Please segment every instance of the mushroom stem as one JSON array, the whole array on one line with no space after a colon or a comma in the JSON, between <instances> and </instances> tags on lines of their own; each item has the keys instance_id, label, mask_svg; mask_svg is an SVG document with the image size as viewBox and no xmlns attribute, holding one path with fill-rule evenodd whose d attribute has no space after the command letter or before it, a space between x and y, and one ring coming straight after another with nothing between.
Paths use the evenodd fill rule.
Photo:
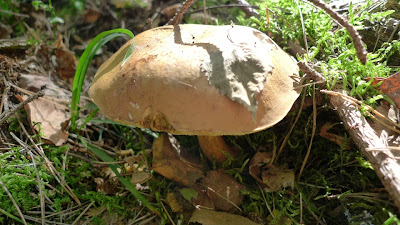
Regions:
<instances>
[{"instance_id":1,"label":"mushroom stem","mask_svg":"<svg viewBox=\"0 0 400 225\"><path fill-rule=\"evenodd\" d=\"M208 159L211 161L215 159L217 163L221 163L227 160L229 155L234 158L238 156L239 152L236 150L232 149L227 145L222 136L197 136L198 140L199 143L203 153L206 157Z\"/></svg>"}]
</instances>

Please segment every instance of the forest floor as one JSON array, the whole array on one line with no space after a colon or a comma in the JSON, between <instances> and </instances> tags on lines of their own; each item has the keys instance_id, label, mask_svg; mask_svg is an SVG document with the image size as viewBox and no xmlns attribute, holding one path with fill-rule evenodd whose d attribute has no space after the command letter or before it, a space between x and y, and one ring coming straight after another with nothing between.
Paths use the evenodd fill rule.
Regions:
<instances>
[{"instance_id":1,"label":"forest floor","mask_svg":"<svg viewBox=\"0 0 400 225\"><path fill-rule=\"evenodd\" d=\"M400 200L381 181L378 167L364 153L346 128L346 123L332 106L327 95L318 91L341 86L352 96L363 102L361 106L362 116L368 115L365 104L392 115L390 119L398 123L397 98L390 98L389 91L398 90L397 86L381 89L370 78L383 80L398 71L400 47L398 29L398 15L387 13L391 8L383 2L362 2L350 4L336 0L330 4L359 30L369 50L367 65L363 65L357 61L352 40L340 26L322 11L308 3L287 0L265 1L248 1L258 15L254 16L238 1L208 0L204 14L204 1L196 1L184 16L183 23L250 26L268 34L284 49L298 59L307 59L325 76L326 84L307 85L290 112L281 122L266 130L242 136L224 136L225 141L239 152L239 156L220 163L207 159L202 155L197 138L193 136L178 136L165 138L186 150L198 161L202 172L208 177L189 186L166 178L153 170L157 138L166 136L150 130L119 124L106 118L89 99L88 90L98 68L130 38L122 37L109 42L98 50L92 60L83 83L78 121L79 129L72 129L71 106L74 79L79 60L91 41L102 32L118 28L126 28L136 35L149 29L165 25L182 5L179 1L128 0L92 1L75 0L45 1L18 1L8 0L0 3L0 200L0 223L7 224L189 224L400 224L397 205ZM272 169L268 172L278 184L263 183L261 173L254 175L254 171ZM221 195L228 185L240 187L236 197ZM168 161L179 174L182 160ZM297 50L308 48L309 56L301 56L304 52ZM255 165L253 161L263 161L264 165ZM269 157L278 153L278 157L273 160ZM303 43L306 35L308 46ZM266 184L273 187L267 191Z\"/></svg>"}]
</instances>

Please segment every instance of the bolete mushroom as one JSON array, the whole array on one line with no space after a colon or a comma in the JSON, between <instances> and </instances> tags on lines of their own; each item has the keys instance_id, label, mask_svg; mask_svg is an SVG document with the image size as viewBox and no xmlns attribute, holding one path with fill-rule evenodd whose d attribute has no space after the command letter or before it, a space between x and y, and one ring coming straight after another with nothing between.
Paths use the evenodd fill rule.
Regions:
<instances>
[{"instance_id":1,"label":"bolete mushroom","mask_svg":"<svg viewBox=\"0 0 400 225\"><path fill-rule=\"evenodd\" d=\"M201 147L206 148L208 139L201 136L214 136L212 146L228 148L220 135L240 135L252 133L271 127L284 118L300 94L298 70L295 60L278 47L266 34L248 27L232 25L224 26L213 26L189 24L159 27L143 32L135 37L135 51L122 67L122 61L132 40L127 43L99 68L89 92L91 98L104 114L111 119L121 123L179 135L199 135ZM224 153L219 156L212 150L210 157L225 157ZM229 153L230 149L223 149Z\"/></svg>"}]
</instances>

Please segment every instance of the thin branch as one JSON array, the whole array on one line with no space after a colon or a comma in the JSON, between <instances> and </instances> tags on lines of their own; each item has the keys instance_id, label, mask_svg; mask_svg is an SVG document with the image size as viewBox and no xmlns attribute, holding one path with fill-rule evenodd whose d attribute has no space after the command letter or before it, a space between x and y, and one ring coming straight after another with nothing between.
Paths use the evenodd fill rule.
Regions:
<instances>
[{"instance_id":1,"label":"thin branch","mask_svg":"<svg viewBox=\"0 0 400 225\"><path fill-rule=\"evenodd\" d=\"M257 18L259 17L259 15L257 11L254 6L250 5L247 1L243 0L234 0L235 3L236 1L236 3L247 7L243 7L242 10L247 16L253 16Z\"/></svg>"},{"instance_id":2,"label":"thin branch","mask_svg":"<svg viewBox=\"0 0 400 225\"><path fill-rule=\"evenodd\" d=\"M306 74L306 78L307 77L314 81L314 83L320 83L324 85L326 81L325 77L321 74L316 71L312 68L306 63L302 61L299 61L297 64L300 70Z\"/></svg>"},{"instance_id":3,"label":"thin branch","mask_svg":"<svg viewBox=\"0 0 400 225\"><path fill-rule=\"evenodd\" d=\"M20 110L27 104L35 99L39 98L44 96L44 92L40 91L35 94L30 96L25 100L17 105L16 107L9 111L7 111L1 114L0 117L0 125L2 125L9 117L13 115Z\"/></svg>"},{"instance_id":4,"label":"thin branch","mask_svg":"<svg viewBox=\"0 0 400 225\"><path fill-rule=\"evenodd\" d=\"M182 19L182 18L184 14L188 9L194 2L196 0L186 0L183 5L175 15L167 24L168 25L175 25L179 24Z\"/></svg>"}]
</instances>

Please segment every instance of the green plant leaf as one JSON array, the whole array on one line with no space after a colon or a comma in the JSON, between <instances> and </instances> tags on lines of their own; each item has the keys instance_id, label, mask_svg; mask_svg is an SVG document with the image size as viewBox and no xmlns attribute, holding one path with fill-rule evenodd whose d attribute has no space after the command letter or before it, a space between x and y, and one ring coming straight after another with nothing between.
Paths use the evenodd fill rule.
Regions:
<instances>
[{"instance_id":1,"label":"green plant leaf","mask_svg":"<svg viewBox=\"0 0 400 225\"><path fill-rule=\"evenodd\" d=\"M71 124L72 130L75 130L77 126L76 122L79 114L78 107L83 84L86 73L91 61L93 57L97 51L99 49L109 41L117 37L127 35L131 38L135 37L132 32L126 29L113 29L115 30L106 31L101 33L94 38L90 43L83 53L79 61L76 71L73 86L71 106ZM129 48L124 58L124 63L128 59L132 53L134 49L134 41Z\"/></svg>"}]
</instances>

